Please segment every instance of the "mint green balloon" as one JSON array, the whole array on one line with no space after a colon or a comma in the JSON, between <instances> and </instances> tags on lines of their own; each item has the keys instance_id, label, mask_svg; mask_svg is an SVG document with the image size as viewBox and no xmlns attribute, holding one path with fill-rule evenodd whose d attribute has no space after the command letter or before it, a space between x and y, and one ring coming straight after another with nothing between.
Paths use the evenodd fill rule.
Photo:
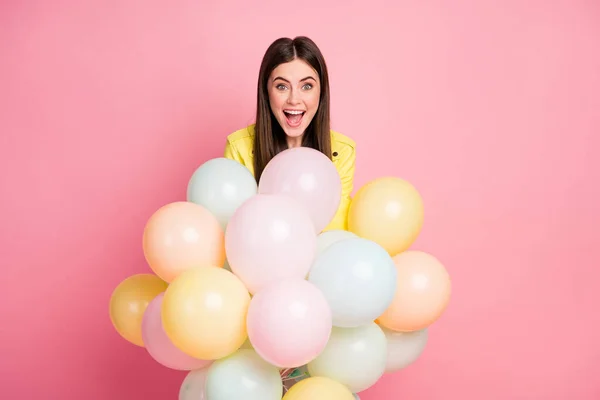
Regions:
<instances>
[{"instance_id":1,"label":"mint green balloon","mask_svg":"<svg viewBox=\"0 0 600 400\"><path fill-rule=\"evenodd\" d=\"M308 371L311 377L321 376L335 380L345 385L354 393L362 392L374 385L383 375L385 371L387 358L387 342L385 334L376 323L370 323L359 327L348 328L333 327L329 341L321 354L308 364Z\"/></svg>"},{"instance_id":2,"label":"mint green balloon","mask_svg":"<svg viewBox=\"0 0 600 400\"><path fill-rule=\"evenodd\" d=\"M409 332L396 332L384 327L380 327L386 336L388 347L388 354L386 368L386 373L392 373L398 371L407 367L416 361L424 351L428 340L428 329L426 328L421 330Z\"/></svg>"},{"instance_id":3,"label":"mint green balloon","mask_svg":"<svg viewBox=\"0 0 600 400\"><path fill-rule=\"evenodd\" d=\"M321 254L329 247L333 244L339 241L346 239L353 238L357 238L358 236L351 232L343 230L331 230L320 233L317 238L317 257Z\"/></svg>"},{"instance_id":4,"label":"mint green balloon","mask_svg":"<svg viewBox=\"0 0 600 400\"><path fill-rule=\"evenodd\" d=\"M187 190L187 201L203 206L216 217L224 230L233 213L241 204L251 197L257 194L258 187L255 179L249 169L236 161L222 157L208 160L195 170L188 183Z\"/></svg>"},{"instance_id":5,"label":"mint green balloon","mask_svg":"<svg viewBox=\"0 0 600 400\"><path fill-rule=\"evenodd\" d=\"M205 394L205 390L206 376L208 371L208 367L204 368L190 371L186 376L181 385L179 393L179 400L206 400Z\"/></svg>"},{"instance_id":6,"label":"mint green balloon","mask_svg":"<svg viewBox=\"0 0 600 400\"><path fill-rule=\"evenodd\" d=\"M263 360L254 350L246 349L241 349L227 357L214 361L208 369L206 381L206 399L215 400L281 400L283 391L283 385L280 374L279 369Z\"/></svg>"}]
</instances>

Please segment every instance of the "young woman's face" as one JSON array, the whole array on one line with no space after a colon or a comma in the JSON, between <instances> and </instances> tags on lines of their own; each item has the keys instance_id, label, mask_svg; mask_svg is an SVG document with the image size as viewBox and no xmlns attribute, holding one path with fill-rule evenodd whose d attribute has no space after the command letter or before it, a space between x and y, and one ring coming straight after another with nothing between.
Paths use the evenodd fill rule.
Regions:
<instances>
[{"instance_id":1,"label":"young woman's face","mask_svg":"<svg viewBox=\"0 0 600 400\"><path fill-rule=\"evenodd\" d=\"M313 118L319 106L320 90L318 73L304 60L296 59L288 63L281 64L271 72L268 83L268 90L271 110L288 137L295 138L301 137Z\"/></svg>"}]
</instances>

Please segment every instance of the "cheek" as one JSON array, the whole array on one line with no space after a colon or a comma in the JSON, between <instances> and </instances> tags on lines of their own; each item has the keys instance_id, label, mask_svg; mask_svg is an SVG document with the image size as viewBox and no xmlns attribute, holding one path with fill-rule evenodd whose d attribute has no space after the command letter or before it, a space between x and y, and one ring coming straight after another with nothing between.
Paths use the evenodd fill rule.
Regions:
<instances>
[{"instance_id":1,"label":"cheek","mask_svg":"<svg viewBox=\"0 0 600 400\"><path fill-rule=\"evenodd\" d=\"M283 103L281 96L279 96L276 94L272 92L269 92L269 99L270 105L272 109L280 109Z\"/></svg>"},{"instance_id":2,"label":"cheek","mask_svg":"<svg viewBox=\"0 0 600 400\"><path fill-rule=\"evenodd\" d=\"M313 93L311 93L311 94L307 99L306 104L307 102L308 107L314 109L315 112L319 105L319 102L320 94L317 92Z\"/></svg>"}]
</instances>

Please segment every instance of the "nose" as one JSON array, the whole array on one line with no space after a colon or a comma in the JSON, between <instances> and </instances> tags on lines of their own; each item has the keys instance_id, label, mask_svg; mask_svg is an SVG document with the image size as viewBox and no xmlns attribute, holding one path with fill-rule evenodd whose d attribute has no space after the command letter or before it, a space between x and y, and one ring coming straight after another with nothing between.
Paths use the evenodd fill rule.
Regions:
<instances>
[{"instance_id":1,"label":"nose","mask_svg":"<svg viewBox=\"0 0 600 400\"><path fill-rule=\"evenodd\" d=\"M290 105L297 104L300 102L300 97L297 90L295 89L291 89L289 92L288 98L287 101Z\"/></svg>"}]
</instances>

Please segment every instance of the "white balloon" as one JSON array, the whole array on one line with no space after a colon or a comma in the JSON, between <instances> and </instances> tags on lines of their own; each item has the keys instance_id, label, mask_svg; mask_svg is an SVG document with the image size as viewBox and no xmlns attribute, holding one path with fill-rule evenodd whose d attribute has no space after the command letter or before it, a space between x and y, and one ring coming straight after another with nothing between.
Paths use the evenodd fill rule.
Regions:
<instances>
[{"instance_id":1,"label":"white balloon","mask_svg":"<svg viewBox=\"0 0 600 400\"><path fill-rule=\"evenodd\" d=\"M206 400L205 394L205 390L206 376L208 371L208 367L204 368L190 371L186 376L181 385L179 393L179 400Z\"/></svg>"},{"instance_id":2,"label":"white balloon","mask_svg":"<svg viewBox=\"0 0 600 400\"><path fill-rule=\"evenodd\" d=\"M206 399L215 400L282 400L283 386L279 369L263 360L254 350L246 349L240 349L231 355L213 362L208 369L205 393Z\"/></svg>"},{"instance_id":3,"label":"white balloon","mask_svg":"<svg viewBox=\"0 0 600 400\"><path fill-rule=\"evenodd\" d=\"M387 353L387 343L385 335L379 326L373 322L366 325L354 328L344 328L334 327L328 343L322 353L314 360L308 364L308 370L311 377L320 376L336 380L345 385L354 393L360 392L367 389L375 384L385 372Z\"/></svg>"},{"instance_id":4,"label":"white balloon","mask_svg":"<svg viewBox=\"0 0 600 400\"><path fill-rule=\"evenodd\" d=\"M331 230L320 233L317 238L317 256L319 255L326 249L333 244L341 240L351 238L355 238L359 236L351 232L343 230Z\"/></svg>"},{"instance_id":5,"label":"white balloon","mask_svg":"<svg viewBox=\"0 0 600 400\"><path fill-rule=\"evenodd\" d=\"M189 180L187 188L187 201L203 206L214 215L225 229L228 221L238 207L249 198L257 194L258 188L256 181L249 169L238 162L227 158L215 158L206 162L196 169Z\"/></svg>"},{"instance_id":6,"label":"white balloon","mask_svg":"<svg viewBox=\"0 0 600 400\"><path fill-rule=\"evenodd\" d=\"M390 373L395 372L408 366L417 360L423 352L426 346L428 339L428 330L426 329L410 332L396 332L383 327L382 328L387 340L388 355L386 365L386 373Z\"/></svg>"},{"instance_id":7,"label":"white balloon","mask_svg":"<svg viewBox=\"0 0 600 400\"><path fill-rule=\"evenodd\" d=\"M393 260L384 248L372 241L358 237L340 240L332 244L319 255L314 262L309 273L308 280L315 285L323 292L332 310L332 325L339 327L356 327L372 322L382 314L389 306L393 300L397 286L396 269Z\"/></svg>"}]
</instances>

